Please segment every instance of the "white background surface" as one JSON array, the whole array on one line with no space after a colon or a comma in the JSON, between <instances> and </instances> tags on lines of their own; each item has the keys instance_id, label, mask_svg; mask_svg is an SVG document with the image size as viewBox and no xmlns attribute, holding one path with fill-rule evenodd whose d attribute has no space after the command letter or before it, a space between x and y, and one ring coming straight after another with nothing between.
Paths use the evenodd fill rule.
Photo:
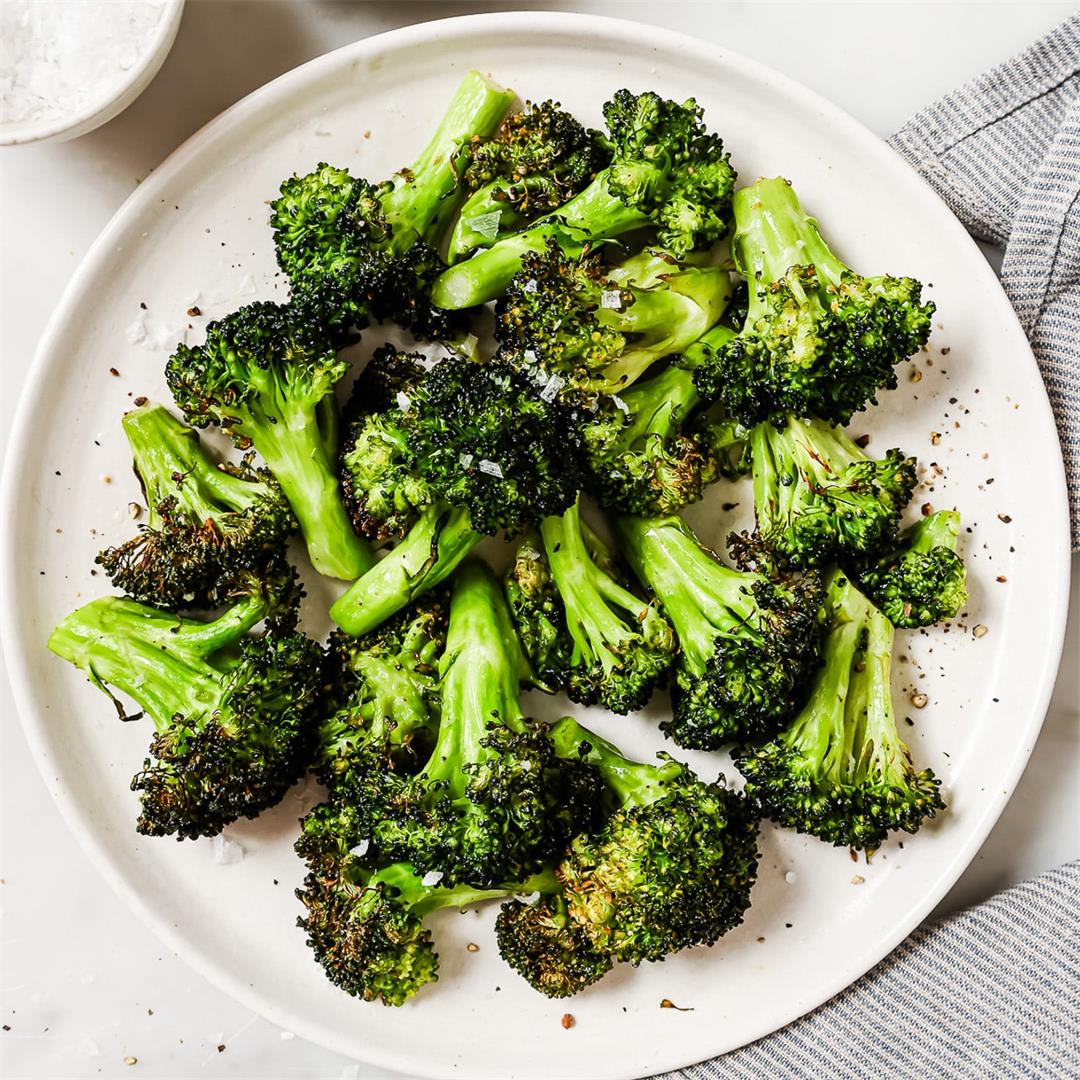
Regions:
<instances>
[{"instance_id":1,"label":"white background surface","mask_svg":"<svg viewBox=\"0 0 1080 1080\"><path fill-rule=\"evenodd\" d=\"M388 1075L289 1037L220 994L159 945L108 890L69 835L47 795L23 741L5 681L0 687L2 824L0 835L0 1012L10 1031L0 1032L0 1062L5 1077L127 1077L374 1078ZM136 183L187 136L229 104L282 71L342 44L403 23L498 7L452 3L233 3L190 0L175 48L155 82L125 115L73 144L1 151L0 158L0 426L5 440L23 376L45 321L84 251ZM1073 4L843 4L703 3L510 4L593 11L652 21L716 41L783 70L825 94L884 136L923 103L1011 53L1067 15ZM1076 856L1080 780L1077 657L1080 652L1080 576L1074 559L1074 597L1063 670L1041 739L1016 794L978 858L941 907L947 911L982 898L1006 884ZM43 419L42 438L60 438Z\"/></svg>"}]
</instances>

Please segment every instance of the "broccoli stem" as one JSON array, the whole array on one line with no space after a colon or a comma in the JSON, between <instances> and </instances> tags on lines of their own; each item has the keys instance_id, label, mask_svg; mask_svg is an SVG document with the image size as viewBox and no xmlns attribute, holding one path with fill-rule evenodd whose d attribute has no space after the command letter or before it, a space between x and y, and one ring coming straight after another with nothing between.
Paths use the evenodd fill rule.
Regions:
<instances>
[{"instance_id":1,"label":"broccoli stem","mask_svg":"<svg viewBox=\"0 0 1080 1080\"><path fill-rule=\"evenodd\" d=\"M103 597L69 614L53 631L48 642L49 649L85 672L90 681L112 698L107 686L114 686L137 702L161 731L168 727L179 712L192 724L220 704L222 672L205 658L236 642L266 615L266 602L254 597L246 598L213 620L205 623L180 618L120 597Z\"/></svg>"},{"instance_id":2,"label":"broccoli stem","mask_svg":"<svg viewBox=\"0 0 1080 1080\"><path fill-rule=\"evenodd\" d=\"M402 255L419 240L437 241L431 234L440 229L448 214L457 204L456 195L460 189L459 176L466 163L469 143L475 137L486 137L494 132L513 102L515 94L499 86L478 72L470 70L455 91L444 116L429 143L410 168L397 173L390 182L392 187L380 200L386 219L392 230L391 249L394 255Z\"/></svg>"},{"instance_id":3,"label":"broccoli stem","mask_svg":"<svg viewBox=\"0 0 1080 1080\"><path fill-rule=\"evenodd\" d=\"M606 170L598 174L591 184L553 213L541 219L525 230L499 241L491 247L445 270L435 281L432 290L432 301L441 308L455 310L485 303L498 297L521 267L522 257L529 252L545 250L549 238L555 238L566 255L577 256L590 241L611 238L650 224L649 217L628 206L608 190Z\"/></svg>"},{"instance_id":4,"label":"broccoli stem","mask_svg":"<svg viewBox=\"0 0 1080 1080\"><path fill-rule=\"evenodd\" d=\"M591 554L592 545L582 529L579 500L562 515L552 515L543 520L540 527L553 579L564 604L568 630L575 644L570 664L576 664L583 657L598 658L605 672L609 673L619 665L611 646L627 639L630 635L625 624L612 608L619 608L638 617L648 606L596 565Z\"/></svg>"},{"instance_id":5,"label":"broccoli stem","mask_svg":"<svg viewBox=\"0 0 1080 1080\"><path fill-rule=\"evenodd\" d=\"M448 249L448 261L452 263L459 261L475 249L490 246L501 233L507 233L523 221L523 216L515 205L504 199L497 198L496 193L505 190L507 181L499 179L491 182L475 191L465 202L451 232ZM534 178L526 177L514 182L528 188Z\"/></svg>"},{"instance_id":6,"label":"broccoli stem","mask_svg":"<svg viewBox=\"0 0 1080 1080\"><path fill-rule=\"evenodd\" d=\"M434 911L449 908L459 908L489 900L503 899L512 894L528 895L535 892L547 895L555 893L561 888L552 870L546 870L533 875L519 883L510 883L487 889L461 884L452 887L426 886L407 863L396 863L377 872L368 882L370 887L382 882L394 889L411 912L421 918Z\"/></svg>"},{"instance_id":7,"label":"broccoli stem","mask_svg":"<svg viewBox=\"0 0 1080 1080\"><path fill-rule=\"evenodd\" d=\"M716 349L734 339L738 335L730 327L717 325L712 327L694 342L684 349L677 361L679 367L692 372L696 368L706 361L710 360Z\"/></svg>"},{"instance_id":8,"label":"broccoli stem","mask_svg":"<svg viewBox=\"0 0 1080 1080\"><path fill-rule=\"evenodd\" d=\"M650 436L655 435L665 439L678 429L701 400L690 372L677 367L669 367L660 374L632 387L620 395L629 412L629 421L619 434L616 448L627 453L639 446Z\"/></svg>"},{"instance_id":9,"label":"broccoli stem","mask_svg":"<svg viewBox=\"0 0 1080 1080\"><path fill-rule=\"evenodd\" d=\"M437 505L426 510L411 528L405 538L357 580L330 608L330 618L345 632L354 636L361 636L375 629L395 613L444 580L483 537L472 528L468 511Z\"/></svg>"},{"instance_id":10,"label":"broccoli stem","mask_svg":"<svg viewBox=\"0 0 1080 1080\"><path fill-rule=\"evenodd\" d=\"M931 552L934 548L944 548L956 552L959 535L960 515L955 511L939 511L917 521L903 532L902 539L908 551L923 554Z\"/></svg>"},{"instance_id":11,"label":"broccoli stem","mask_svg":"<svg viewBox=\"0 0 1080 1080\"><path fill-rule=\"evenodd\" d=\"M727 567L701 545L681 519L676 516L650 519L620 515L615 525L627 556L639 577L648 584L659 599L676 632L687 666L697 674L703 673L714 651L717 633L756 634L748 621L757 609L748 587L753 577Z\"/></svg>"}]
</instances>

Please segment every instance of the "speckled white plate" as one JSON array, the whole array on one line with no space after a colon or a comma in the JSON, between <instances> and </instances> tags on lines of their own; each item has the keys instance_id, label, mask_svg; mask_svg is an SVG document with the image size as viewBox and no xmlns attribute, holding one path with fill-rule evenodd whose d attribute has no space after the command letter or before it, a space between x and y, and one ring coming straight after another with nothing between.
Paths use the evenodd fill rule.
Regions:
<instances>
[{"instance_id":1,"label":"speckled white plate","mask_svg":"<svg viewBox=\"0 0 1080 1080\"><path fill-rule=\"evenodd\" d=\"M217 984L280 1025L356 1058L412 1072L470 1077L640 1076L691 1063L755 1040L829 998L874 965L928 913L972 858L1011 794L1038 733L1059 658L1066 608L1068 553L1063 469L1047 399L1028 345L989 266L946 207L886 146L838 109L765 66L654 27L564 14L493 14L414 26L354 44L287 74L240 102L188 141L133 194L87 256L44 336L19 414L4 480L2 629L20 713L46 781L101 871L165 941ZM442 980L400 1011L356 1002L327 983L294 926L301 869L291 850L296 818L313 796L298 790L264 818L229 829L231 861L216 859L214 845L139 838L132 829L137 805L127 786L150 740L146 724L119 724L108 701L44 647L50 627L71 607L106 590L90 570L96 550L131 533L126 504L138 496L118 419L136 395L167 397L161 367L177 336L199 339L205 320L251 298L281 296L264 209L283 177L326 159L377 178L413 159L464 69L476 66L535 100L554 95L586 122L598 122L601 102L622 85L698 99L730 148L742 177L785 173L851 265L920 276L940 311L931 349L901 370L901 387L853 428L871 434L873 451L900 445L924 462L926 484L913 501L962 510L971 580L971 604L953 628L900 636L894 691L902 728L915 757L942 776L951 810L913 839L886 845L868 866L837 849L765 826L760 880L746 923L711 950L693 950L653 966L620 969L572 1002L547 1002L499 962L490 930L495 910L442 914L434 920L442 958ZM628 719L580 714L632 752L648 754L664 745L654 725L664 706L659 699L649 713ZM718 487L690 516L717 543L737 520L721 504L748 501L746 487ZM308 626L321 633L335 585L315 582ZM687 755L706 775L728 766L725 756ZM531 710L556 717L566 703L531 695ZM928 699L921 711L909 703L915 688ZM570 1031L559 1024L568 1009L578 1021ZM659 1007L665 997L689 1012Z\"/></svg>"}]
</instances>

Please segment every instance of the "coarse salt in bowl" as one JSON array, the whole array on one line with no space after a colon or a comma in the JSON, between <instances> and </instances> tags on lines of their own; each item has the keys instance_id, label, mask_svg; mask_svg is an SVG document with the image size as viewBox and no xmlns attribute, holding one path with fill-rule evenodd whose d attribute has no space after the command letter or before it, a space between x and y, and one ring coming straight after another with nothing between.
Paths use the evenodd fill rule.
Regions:
<instances>
[{"instance_id":1,"label":"coarse salt in bowl","mask_svg":"<svg viewBox=\"0 0 1080 1080\"><path fill-rule=\"evenodd\" d=\"M49 140L61 141L81 136L113 118L134 101L156 75L173 44L180 22L185 0L0 0L0 147Z\"/></svg>"}]
</instances>

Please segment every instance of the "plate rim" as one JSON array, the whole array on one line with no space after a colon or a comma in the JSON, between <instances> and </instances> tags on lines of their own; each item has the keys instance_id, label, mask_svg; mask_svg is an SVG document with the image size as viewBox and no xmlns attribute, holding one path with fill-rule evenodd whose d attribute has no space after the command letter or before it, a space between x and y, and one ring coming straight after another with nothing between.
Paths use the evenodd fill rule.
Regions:
<instances>
[{"instance_id":1,"label":"plate rim","mask_svg":"<svg viewBox=\"0 0 1080 1080\"><path fill-rule=\"evenodd\" d=\"M217 130L242 119L287 84L349 60L364 60L386 49L457 40L465 44L469 35L488 32L579 33L669 51L689 53L733 68L815 108L824 121L856 141L921 198L936 204L950 243L968 247L979 259L980 286L992 289L1009 325L1011 344L1038 375L1038 390L1030 403L1057 441L1057 430L1046 389L1028 341L998 279L973 240L939 195L874 133L839 106L788 75L718 44L701 42L681 32L635 20L568 12L487 12L431 20L395 28L324 53L270 80L218 114L173 150L123 202L85 254L65 288L40 338L12 422L0 493L0 593L14 597L18 574L12 524L18 513L18 498L35 407L46 393L46 367L73 305L114 245L114 240ZM30 679L29 656L36 646L19 630L12 603L0 606L0 635L18 717L43 781L68 825L99 873L160 940L212 984L260 1016L354 1060L417 1075L439 1077L446 1073L435 1060L411 1061L407 1052L373 1047L359 1059L348 1039L318 1024L298 1024L276 1002L217 965L180 930L161 918L118 867L58 776L50 776L47 731ZM1054 456L1055 476L1046 478L1048 488L1058 494L1051 514L1058 520L1043 558L1058 567L1056 601L1045 611L1043 661L1023 726L1015 729L1016 747L1003 781L981 815L969 825L967 839L916 905L875 940L854 965L849 961L814 997L818 999L788 1018L780 1028L767 1021L757 1027L749 1023L742 1047L790 1024L826 1002L874 968L932 911L974 858L1014 792L1043 725L1063 651L1070 584L1069 516L1064 464L1060 451ZM663 1069L680 1069L715 1055L680 1057L673 1039ZM600 1068L595 1077L632 1077L638 1075L619 1068Z\"/></svg>"}]
</instances>

